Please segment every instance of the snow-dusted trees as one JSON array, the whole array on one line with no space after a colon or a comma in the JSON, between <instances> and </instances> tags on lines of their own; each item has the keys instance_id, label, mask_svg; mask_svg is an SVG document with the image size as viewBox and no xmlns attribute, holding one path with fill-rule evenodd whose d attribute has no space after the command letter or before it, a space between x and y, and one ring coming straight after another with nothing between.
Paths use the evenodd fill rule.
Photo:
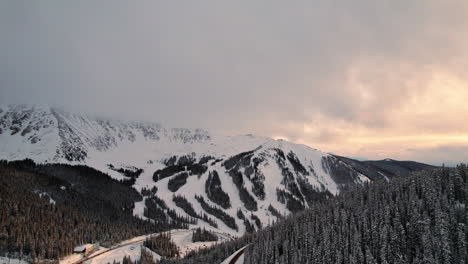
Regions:
<instances>
[{"instance_id":1,"label":"snow-dusted trees","mask_svg":"<svg viewBox=\"0 0 468 264\"><path fill-rule=\"evenodd\" d=\"M292 216L272 227L260 231L246 251L245 263L352 263L375 264L406 263L467 263L467 244L466 235L468 231L467 224L467 167L461 164L457 169L440 169L432 171L420 172L408 177L396 178L389 183L379 182L355 188L329 200L316 203L303 213Z\"/></svg>"},{"instance_id":2,"label":"snow-dusted trees","mask_svg":"<svg viewBox=\"0 0 468 264\"><path fill-rule=\"evenodd\" d=\"M138 260L138 264L156 264L156 260L154 259L152 254L145 249L146 248L141 247L141 256L139 262Z\"/></svg>"},{"instance_id":3,"label":"snow-dusted trees","mask_svg":"<svg viewBox=\"0 0 468 264\"><path fill-rule=\"evenodd\" d=\"M247 244L244 263L251 264L283 263L288 264L306 263L367 264L398 264L435 263L468 264L467 250L468 216L466 208L468 197L468 185L467 181L468 169L464 164L454 169L438 169L431 171L418 172L408 177L396 177L388 183L384 181L354 187L331 199L320 199L303 212L288 217L269 227L235 241L224 244L205 251L191 253L188 258L180 260L163 261L163 263L219 263L236 250ZM248 218L239 210L238 215L241 219Z\"/></svg>"},{"instance_id":4,"label":"snow-dusted trees","mask_svg":"<svg viewBox=\"0 0 468 264\"><path fill-rule=\"evenodd\" d=\"M197 213L193 208L192 204L184 197L179 195L174 195L172 199L175 204L179 207L184 210L184 212L191 216L191 217L200 219L206 222L210 225L216 228L218 227L216 221L208 217L205 213L201 214Z\"/></svg>"},{"instance_id":5,"label":"snow-dusted trees","mask_svg":"<svg viewBox=\"0 0 468 264\"><path fill-rule=\"evenodd\" d=\"M197 228L193 233L192 242L198 242L213 241L217 241L218 239L218 237L213 233L209 231L205 230L205 228Z\"/></svg>"},{"instance_id":6,"label":"snow-dusted trees","mask_svg":"<svg viewBox=\"0 0 468 264\"><path fill-rule=\"evenodd\" d=\"M186 184L189 174L185 172L184 172L177 174L178 175L172 177L168 182L168 189L173 192L175 192L184 185Z\"/></svg>"},{"instance_id":7,"label":"snow-dusted trees","mask_svg":"<svg viewBox=\"0 0 468 264\"><path fill-rule=\"evenodd\" d=\"M221 181L218 174L216 170L212 170L209 174L207 179L205 183L205 191L209 199L220 206L225 209L227 209L231 207L230 199L227 193L224 192L221 186Z\"/></svg>"},{"instance_id":8,"label":"snow-dusted trees","mask_svg":"<svg viewBox=\"0 0 468 264\"><path fill-rule=\"evenodd\" d=\"M238 227L236 223L234 218L226 213L221 209L215 206L212 206L206 202L202 196L195 196L196 199L200 204L203 209L203 210L219 219L223 222L229 227L235 230L238 230Z\"/></svg>"},{"instance_id":9,"label":"snow-dusted trees","mask_svg":"<svg viewBox=\"0 0 468 264\"><path fill-rule=\"evenodd\" d=\"M252 192L257 195L257 198L264 199L264 188L262 180L263 175L259 174L258 170L256 168L260 162L259 158L253 158L254 151L247 151L231 157L224 162L223 165L227 170L229 175L232 179L239 192L239 198L243 203L246 209L253 211L257 211L257 203L255 199L249 192L244 185L244 177L241 171L243 169L245 172L247 178L249 178L252 184Z\"/></svg>"},{"instance_id":10,"label":"snow-dusted trees","mask_svg":"<svg viewBox=\"0 0 468 264\"><path fill-rule=\"evenodd\" d=\"M180 256L179 255L179 250L176 244L171 240L171 236L170 232L166 232L168 233L162 233L158 235L148 237L144 242L144 246L164 257L168 258L172 258Z\"/></svg>"}]
</instances>

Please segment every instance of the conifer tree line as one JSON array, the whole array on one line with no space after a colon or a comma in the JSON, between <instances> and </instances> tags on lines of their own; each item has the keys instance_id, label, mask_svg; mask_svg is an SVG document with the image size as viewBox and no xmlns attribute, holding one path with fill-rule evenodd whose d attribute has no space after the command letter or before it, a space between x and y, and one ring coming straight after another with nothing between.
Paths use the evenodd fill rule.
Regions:
<instances>
[{"instance_id":1,"label":"conifer tree line","mask_svg":"<svg viewBox=\"0 0 468 264\"><path fill-rule=\"evenodd\" d=\"M141 253L139 262L136 264L156 264L156 260L153 257L153 255L142 247L141 249Z\"/></svg>"},{"instance_id":2,"label":"conifer tree line","mask_svg":"<svg viewBox=\"0 0 468 264\"><path fill-rule=\"evenodd\" d=\"M171 233L169 232L163 232L163 233L156 235L148 237L145 241L143 245L154 252L156 252L163 257L168 258L172 258L179 257L179 249L175 243L171 240Z\"/></svg>"},{"instance_id":3,"label":"conifer tree line","mask_svg":"<svg viewBox=\"0 0 468 264\"><path fill-rule=\"evenodd\" d=\"M245 216L241 209L239 208L237 212L237 214L238 218L244 221L245 231L247 233L251 233L255 232L255 228L251 223Z\"/></svg>"},{"instance_id":4,"label":"conifer tree line","mask_svg":"<svg viewBox=\"0 0 468 264\"><path fill-rule=\"evenodd\" d=\"M234 218L226 213L221 209L215 206L212 206L206 202L202 196L196 195L195 198L200 204L204 211L214 216L222 221L229 227L237 231L238 227L236 223Z\"/></svg>"},{"instance_id":5,"label":"conifer tree line","mask_svg":"<svg viewBox=\"0 0 468 264\"><path fill-rule=\"evenodd\" d=\"M207 179L205 183L205 192L210 200L225 209L229 209L231 206L229 195L225 192L224 191L221 186L221 181L219 177L219 175L216 170L212 170L214 171L210 171Z\"/></svg>"},{"instance_id":6,"label":"conifer tree line","mask_svg":"<svg viewBox=\"0 0 468 264\"><path fill-rule=\"evenodd\" d=\"M122 264L134 264L131 259L130 256L124 256L122 260ZM116 264L116 262L113 263Z\"/></svg>"},{"instance_id":7,"label":"conifer tree line","mask_svg":"<svg viewBox=\"0 0 468 264\"><path fill-rule=\"evenodd\" d=\"M333 199L313 205L310 209L257 233L257 237L246 250L245 264L278 263L361 263L366 264L415 263L453 264L468 263L467 248L467 184L468 168L463 164L454 169L442 169L416 173L412 176L394 179L390 183L382 182L367 185L344 193Z\"/></svg>"},{"instance_id":8,"label":"conifer tree line","mask_svg":"<svg viewBox=\"0 0 468 264\"><path fill-rule=\"evenodd\" d=\"M201 263L220 263L240 248L249 244L245 252L244 264L315 264L442 264L468 264L468 214L466 209L468 198L468 168L463 164L451 169L447 168L416 172L409 176L393 178L390 182L381 181L353 187L330 199L318 201L305 211L285 218L272 225L253 234L248 234L237 240L223 243L210 249L189 253L186 258L179 260L162 260L161 263L184 264Z\"/></svg>"},{"instance_id":9,"label":"conifer tree line","mask_svg":"<svg viewBox=\"0 0 468 264\"><path fill-rule=\"evenodd\" d=\"M198 228L193 232L192 241L193 242L200 242L213 241L217 241L218 239L218 237L213 233L209 231L208 231L204 228Z\"/></svg>"},{"instance_id":10,"label":"conifer tree line","mask_svg":"<svg viewBox=\"0 0 468 264\"><path fill-rule=\"evenodd\" d=\"M129 256L124 256L121 262L119 261L113 261L112 264L157 264L156 259L154 259L152 254L147 250L143 247L141 247L140 250L140 259L138 260L132 261L131 257ZM106 264L110 264L112 263L108 263Z\"/></svg>"},{"instance_id":11,"label":"conifer tree line","mask_svg":"<svg viewBox=\"0 0 468 264\"><path fill-rule=\"evenodd\" d=\"M200 219L206 222L213 227L217 228L218 226L215 220L214 220L206 215L206 213L198 214L193 208L192 204L183 196L177 195L173 195L172 199L176 206L180 207L186 213L191 217Z\"/></svg>"}]
</instances>

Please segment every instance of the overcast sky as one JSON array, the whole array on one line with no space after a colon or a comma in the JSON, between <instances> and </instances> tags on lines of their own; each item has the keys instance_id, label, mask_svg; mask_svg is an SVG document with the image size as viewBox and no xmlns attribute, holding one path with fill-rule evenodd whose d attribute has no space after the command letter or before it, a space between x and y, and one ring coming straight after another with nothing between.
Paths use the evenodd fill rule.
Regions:
<instances>
[{"instance_id":1,"label":"overcast sky","mask_svg":"<svg viewBox=\"0 0 468 264\"><path fill-rule=\"evenodd\" d=\"M198 1L27 1L0 1L0 103L50 104L81 112L116 118L156 121L172 127L200 127L217 134L253 134L286 139L338 154L372 159L391 158L417 160L436 164L468 161L468 0L368 0L336 1L332 0Z\"/></svg>"}]
</instances>

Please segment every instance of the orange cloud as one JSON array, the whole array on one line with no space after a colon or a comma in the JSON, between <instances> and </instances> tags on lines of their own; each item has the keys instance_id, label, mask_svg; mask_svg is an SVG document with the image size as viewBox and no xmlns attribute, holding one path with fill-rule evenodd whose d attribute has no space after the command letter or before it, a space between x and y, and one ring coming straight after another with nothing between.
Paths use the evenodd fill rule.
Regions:
<instances>
[{"instance_id":1,"label":"orange cloud","mask_svg":"<svg viewBox=\"0 0 468 264\"><path fill-rule=\"evenodd\" d=\"M468 114L468 81L443 69L431 68L419 73L409 74L410 78L403 80L389 80L393 84L402 84L406 89L395 91L406 93L397 96L398 100L394 101L394 91L387 91L381 87L377 90L376 81L359 81L359 75L354 72L350 75L350 88L356 91L362 99L362 104L356 118L352 120L336 119L317 114L313 118L314 122L303 125L303 132L297 142L317 147L323 150L347 156L365 156L373 159L389 157L403 159L411 159L416 149L434 149L446 146L468 146L468 122L464 121ZM374 122L384 122L383 126L373 126ZM458 160L462 161L468 157L451 157ZM322 137L323 133L334 135L327 137ZM380 103L383 109L377 109ZM387 90L393 88L386 86Z\"/></svg>"}]
</instances>

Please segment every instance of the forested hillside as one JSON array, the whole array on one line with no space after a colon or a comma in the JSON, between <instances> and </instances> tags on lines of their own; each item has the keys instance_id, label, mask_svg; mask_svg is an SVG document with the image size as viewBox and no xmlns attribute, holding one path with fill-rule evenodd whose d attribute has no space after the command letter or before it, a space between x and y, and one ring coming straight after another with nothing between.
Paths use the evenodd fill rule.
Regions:
<instances>
[{"instance_id":1,"label":"forested hillside","mask_svg":"<svg viewBox=\"0 0 468 264\"><path fill-rule=\"evenodd\" d=\"M466 211L468 170L464 165L455 170L443 169L426 172L417 173L411 177L396 179L389 184L383 182L369 185L343 194L324 203L316 204L304 213L290 218L272 227L258 233L258 237L247 250L245 261L249 263L376 263L433 263L446 264L467 263L467 215Z\"/></svg>"},{"instance_id":2,"label":"forested hillside","mask_svg":"<svg viewBox=\"0 0 468 264\"><path fill-rule=\"evenodd\" d=\"M223 243L216 247L190 253L182 260L162 260L161 263L219 263L235 251L248 244L245 254L245 263L355 263L374 264L407 263L467 263L468 216L466 210L468 195L468 169L466 165L461 165L454 169L445 168L413 173L407 177L395 177L390 182L382 181L351 187L335 197L316 201L305 211L286 218L256 233L247 235L236 240ZM96 241L107 246L137 235L188 226L169 219L162 219L156 224L133 217L134 202L143 200L141 195L129 186L89 167L51 164L38 165L29 160L12 162L0 162L0 201L2 209L0 213L0 253L28 256L34 259L48 259L55 260L70 253L75 245Z\"/></svg>"},{"instance_id":3,"label":"forested hillside","mask_svg":"<svg viewBox=\"0 0 468 264\"><path fill-rule=\"evenodd\" d=\"M282 263L332 263L387 264L420 263L451 264L468 263L467 245L468 229L468 215L466 209L468 197L468 166L461 165L454 169L446 168L414 173L410 176L395 178L389 183L385 181L369 184L346 191L334 198L313 204L310 209L290 217L256 233L253 237L243 237L238 244L237 249L249 243L245 255L245 264ZM167 263L219 263L236 250L233 241L210 250L188 255L187 259L176 261L168 261Z\"/></svg>"},{"instance_id":4,"label":"forested hillside","mask_svg":"<svg viewBox=\"0 0 468 264\"><path fill-rule=\"evenodd\" d=\"M29 160L13 162L0 162L0 254L26 258L56 260L60 257L70 254L75 246L85 243L97 243L109 246L121 241L138 235L185 227L186 225L168 221L162 221L155 224L135 218L133 214L134 201L143 200L137 191L121 182L115 180L104 174L85 166L56 165L37 165Z\"/></svg>"},{"instance_id":5,"label":"forested hillside","mask_svg":"<svg viewBox=\"0 0 468 264\"><path fill-rule=\"evenodd\" d=\"M127 213L132 206L135 216L156 221L175 221L211 229L237 236L260 229L286 215L302 211L320 199L325 199L340 192L346 186L392 178L398 175L406 175L415 170L434 168L428 165L414 162L401 162L389 159L373 162L364 162L337 156L301 144L253 135L240 135L236 136L216 135L203 130L168 128L155 123L103 119L45 106L12 105L0 107L0 159L8 160L31 159L37 163L46 163L36 167L39 172L52 175L56 178L70 182L81 194L92 193L92 200L99 201L103 198L107 201L121 203ZM96 175L98 179L108 180L105 175L117 180L131 188L123 192L106 192L107 186L100 191L100 182L90 181L91 185L82 185L90 179L82 175ZM93 210L102 204L90 204ZM124 187L111 184L119 190ZM108 194L117 196L111 197L101 197ZM79 206L88 206L86 202ZM62 192L54 192L60 196Z\"/></svg>"}]
</instances>

